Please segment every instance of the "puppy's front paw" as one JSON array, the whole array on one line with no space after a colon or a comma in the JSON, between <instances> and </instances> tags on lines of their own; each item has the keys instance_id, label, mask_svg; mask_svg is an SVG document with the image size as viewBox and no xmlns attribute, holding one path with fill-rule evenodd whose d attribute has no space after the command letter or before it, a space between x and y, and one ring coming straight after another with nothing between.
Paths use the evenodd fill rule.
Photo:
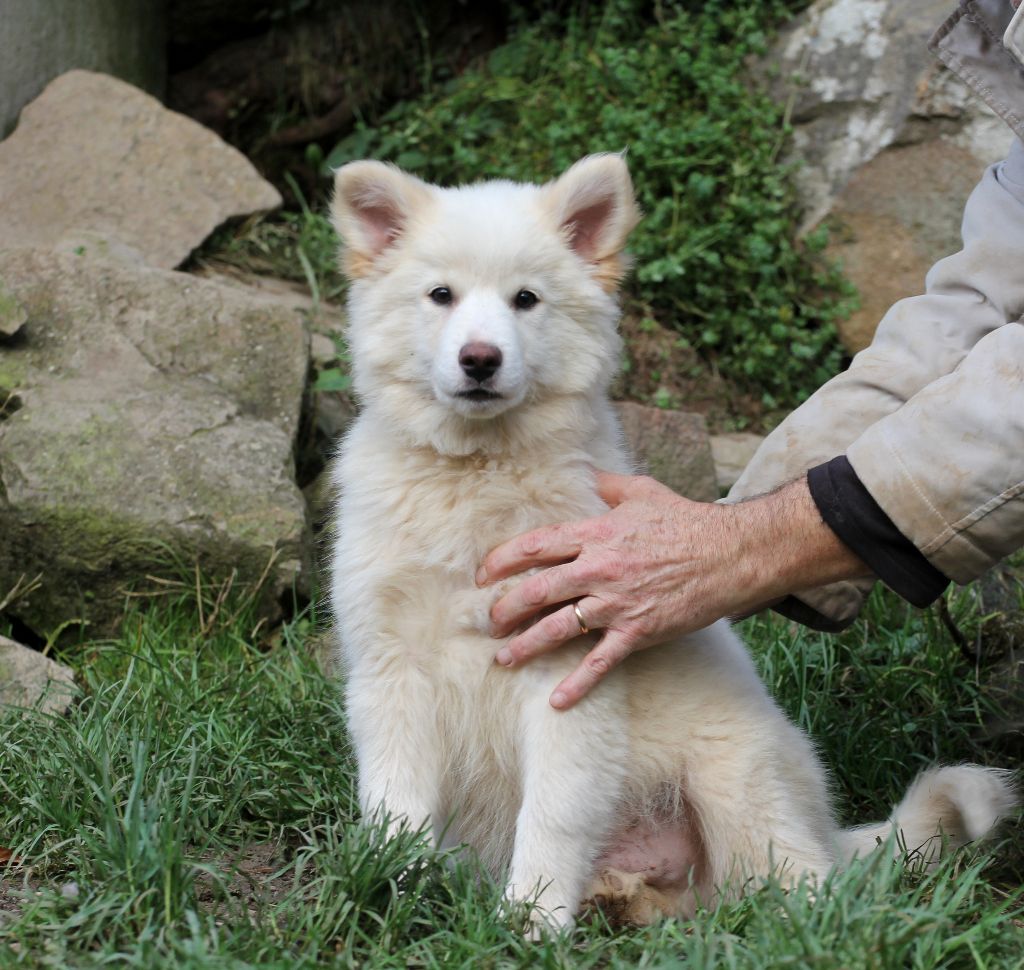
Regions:
<instances>
[{"instance_id":1,"label":"puppy's front paw","mask_svg":"<svg viewBox=\"0 0 1024 970\"><path fill-rule=\"evenodd\" d=\"M572 928L575 922L573 914L569 908L564 906L551 909L546 908L537 896L525 899L517 897L508 889L503 897L502 914L521 930L526 939L537 942Z\"/></svg>"}]
</instances>

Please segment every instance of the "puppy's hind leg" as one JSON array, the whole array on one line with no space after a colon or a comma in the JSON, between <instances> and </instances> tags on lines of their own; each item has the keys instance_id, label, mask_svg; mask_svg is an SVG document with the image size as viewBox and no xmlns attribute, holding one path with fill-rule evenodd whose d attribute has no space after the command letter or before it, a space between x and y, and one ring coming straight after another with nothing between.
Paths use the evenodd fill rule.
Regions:
<instances>
[{"instance_id":1,"label":"puppy's hind leg","mask_svg":"<svg viewBox=\"0 0 1024 970\"><path fill-rule=\"evenodd\" d=\"M774 873L791 886L805 876L815 881L824 877L834 864L828 794L825 779L807 739L786 723L781 737L729 739L694 757L688 764L685 787L687 800L693 807L705 853L708 881L717 893L728 887L730 897L741 894L748 879L761 880Z\"/></svg>"},{"instance_id":2,"label":"puppy's hind leg","mask_svg":"<svg viewBox=\"0 0 1024 970\"><path fill-rule=\"evenodd\" d=\"M623 708L620 690L608 682L600 690L566 712L555 711L547 704L547 690L541 689L523 703L521 749L523 791L506 894L513 899L533 899L549 924L556 928L572 925L598 854L616 820L623 783L629 735L620 713Z\"/></svg>"}]
</instances>

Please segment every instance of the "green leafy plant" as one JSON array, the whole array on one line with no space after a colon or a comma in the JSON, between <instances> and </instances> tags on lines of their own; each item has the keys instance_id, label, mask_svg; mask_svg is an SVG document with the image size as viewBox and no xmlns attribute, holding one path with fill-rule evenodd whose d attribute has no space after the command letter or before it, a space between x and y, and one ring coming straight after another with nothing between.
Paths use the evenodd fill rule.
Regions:
<instances>
[{"instance_id":1,"label":"green leafy plant","mask_svg":"<svg viewBox=\"0 0 1024 970\"><path fill-rule=\"evenodd\" d=\"M589 152L626 150L645 218L631 243L638 267L626 294L645 312L674 327L705 356L742 383L761 390L768 405L796 402L838 369L840 355L832 325L849 295L837 273L820 258L823 236L796 241L798 208L787 170L777 160L785 135L781 108L760 92L745 68L750 57L765 52L769 30L794 4L659 3L652 10L639 0L607 0L566 18L565 13L521 21L506 44L493 51L486 63L412 101L399 103L376 128L362 125L333 149L326 162L330 168L365 155L385 159L430 180L451 185L493 176L544 181Z\"/></svg>"}]
</instances>

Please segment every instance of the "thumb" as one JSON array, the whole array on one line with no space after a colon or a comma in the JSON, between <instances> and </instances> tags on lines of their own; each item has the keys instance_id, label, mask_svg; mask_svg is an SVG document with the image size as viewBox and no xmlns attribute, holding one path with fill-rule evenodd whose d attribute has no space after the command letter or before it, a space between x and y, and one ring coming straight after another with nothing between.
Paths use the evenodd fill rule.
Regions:
<instances>
[{"instance_id":1,"label":"thumb","mask_svg":"<svg viewBox=\"0 0 1024 970\"><path fill-rule=\"evenodd\" d=\"M627 498L627 493L630 487L637 479L633 476L616 474L598 470L595 477L598 493L601 499L611 508L618 506Z\"/></svg>"}]
</instances>

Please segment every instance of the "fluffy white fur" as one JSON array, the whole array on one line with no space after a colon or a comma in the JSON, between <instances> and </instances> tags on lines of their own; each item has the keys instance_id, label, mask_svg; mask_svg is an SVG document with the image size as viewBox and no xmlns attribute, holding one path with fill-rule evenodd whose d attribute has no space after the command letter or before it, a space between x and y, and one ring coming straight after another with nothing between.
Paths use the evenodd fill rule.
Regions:
<instances>
[{"instance_id":1,"label":"fluffy white fur","mask_svg":"<svg viewBox=\"0 0 1024 970\"><path fill-rule=\"evenodd\" d=\"M784 717L759 680L744 647L725 623L632 657L576 708L556 713L547 696L594 642L590 636L511 672L492 661L499 644L488 636L487 613L499 591L477 589L473 574L489 549L526 529L601 513L590 469L631 470L606 392L619 360L615 285L625 266L622 248L637 218L629 175L620 155L585 158L556 181L540 187L499 181L443 191L377 162L354 162L338 171L333 212L350 278L350 338L355 388L363 406L333 470L339 499L332 591L363 812L387 811L397 825L403 820L469 844L496 873L505 873L511 898L533 897L556 924L569 924L587 895L614 896L642 867L655 835L673 840L680 874L631 915L692 914L697 900L781 869L789 879L824 873L840 858L868 850L897 825L912 848L943 831L958 843L984 835L1014 802L1005 776L973 766L937 770L917 781L889 824L842 834L833 825L825 776L809 740ZM483 399L468 398L459 350L474 340L499 348L503 359ZM525 288L540 298L534 307L517 310L514 297ZM442 285L452 294L447 306L430 297Z\"/></svg>"}]
</instances>

